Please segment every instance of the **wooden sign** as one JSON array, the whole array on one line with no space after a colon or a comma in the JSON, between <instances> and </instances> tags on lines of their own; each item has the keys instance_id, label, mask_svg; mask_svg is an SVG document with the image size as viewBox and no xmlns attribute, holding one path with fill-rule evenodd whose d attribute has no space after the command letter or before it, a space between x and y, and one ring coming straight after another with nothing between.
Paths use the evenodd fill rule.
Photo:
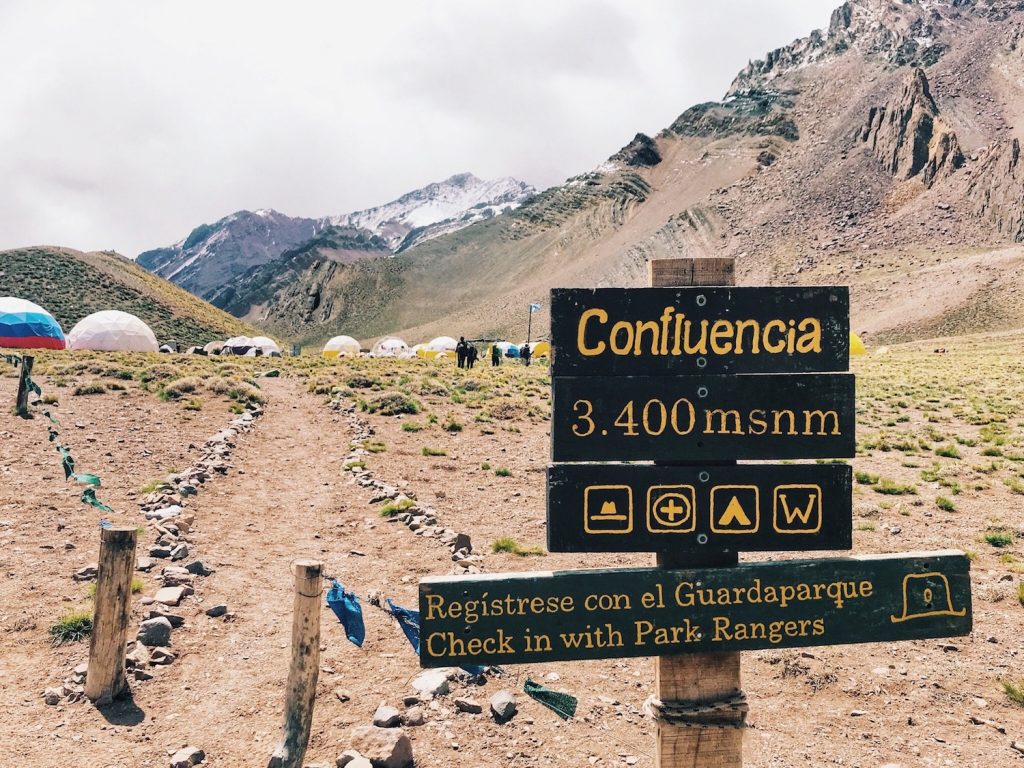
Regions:
<instances>
[{"instance_id":1,"label":"wooden sign","mask_svg":"<svg viewBox=\"0 0 1024 768\"><path fill-rule=\"evenodd\" d=\"M972 626L969 563L964 553L948 551L879 556L741 564L731 568L688 570L636 569L497 574L483 577L433 577L420 582L421 666L430 667L580 660L815 646L946 637L969 634Z\"/></svg>"},{"instance_id":2,"label":"wooden sign","mask_svg":"<svg viewBox=\"0 0 1024 768\"><path fill-rule=\"evenodd\" d=\"M844 464L808 464L774 465L766 464L685 466L606 464L558 464L547 468L548 550L554 552L617 552L670 551L674 553L721 551L804 551L849 549L852 545L852 469Z\"/></svg>"},{"instance_id":3,"label":"wooden sign","mask_svg":"<svg viewBox=\"0 0 1024 768\"><path fill-rule=\"evenodd\" d=\"M667 461L747 459L842 458L855 456L854 375L848 374L654 377L566 377L553 379L552 458L554 462L640 460Z\"/></svg>"},{"instance_id":4,"label":"wooden sign","mask_svg":"<svg viewBox=\"0 0 1024 768\"><path fill-rule=\"evenodd\" d=\"M847 370L849 353L849 296L847 287L703 287L699 288L647 288L557 289L551 290L552 375L649 375L834 372Z\"/></svg>"}]
</instances>

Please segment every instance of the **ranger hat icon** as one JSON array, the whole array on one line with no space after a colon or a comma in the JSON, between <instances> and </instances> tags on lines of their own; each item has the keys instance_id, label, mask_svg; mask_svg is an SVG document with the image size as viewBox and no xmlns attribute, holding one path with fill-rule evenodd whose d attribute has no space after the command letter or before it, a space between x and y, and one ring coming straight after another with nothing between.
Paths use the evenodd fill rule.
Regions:
<instances>
[{"instance_id":1,"label":"ranger hat icon","mask_svg":"<svg viewBox=\"0 0 1024 768\"><path fill-rule=\"evenodd\" d=\"M935 572L920 574L909 574L904 576L902 588L903 598L902 616L891 615L890 619L893 624L933 616L954 616L961 617L966 615L966 608L955 610L952 604L950 586L946 574Z\"/></svg>"}]
</instances>

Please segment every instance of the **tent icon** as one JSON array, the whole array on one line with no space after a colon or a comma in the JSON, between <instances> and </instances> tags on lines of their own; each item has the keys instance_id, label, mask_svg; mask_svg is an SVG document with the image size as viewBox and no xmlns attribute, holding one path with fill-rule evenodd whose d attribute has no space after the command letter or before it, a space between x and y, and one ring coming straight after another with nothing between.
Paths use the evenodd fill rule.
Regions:
<instances>
[{"instance_id":1,"label":"tent icon","mask_svg":"<svg viewBox=\"0 0 1024 768\"><path fill-rule=\"evenodd\" d=\"M948 578L945 573L931 572L922 574L909 574L904 576L902 588L903 603L902 616L891 615L890 619L892 623L901 623L910 620L935 616L954 616L961 617L966 615L966 607L956 611L953 607Z\"/></svg>"}]
</instances>

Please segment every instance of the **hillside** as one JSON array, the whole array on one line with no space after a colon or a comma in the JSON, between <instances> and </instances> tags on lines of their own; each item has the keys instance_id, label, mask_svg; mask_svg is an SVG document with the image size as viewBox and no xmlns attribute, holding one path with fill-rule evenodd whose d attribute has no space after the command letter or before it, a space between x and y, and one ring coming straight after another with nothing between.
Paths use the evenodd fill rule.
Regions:
<instances>
[{"instance_id":1,"label":"hillside","mask_svg":"<svg viewBox=\"0 0 1024 768\"><path fill-rule=\"evenodd\" d=\"M551 286L643 285L648 259L684 255L734 255L741 283L846 283L852 286L854 327L878 341L1024 326L1024 301L1015 280L1024 259L1024 182L1019 143L1024 128L1024 13L1014 1L971 2L851 0L836 10L829 26L745 66L721 101L693 106L655 137L640 135L599 167L540 194L513 212L413 247L387 262L371 259L325 269L317 258L268 298L253 303L247 318L311 343L341 332L367 338L396 331L414 342L440 333L495 334L516 338L525 333L527 303L542 300ZM332 310L311 315L300 311L310 295ZM533 322L542 334L547 318L543 309Z\"/></svg>"},{"instance_id":2,"label":"hillside","mask_svg":"<svg viewBox=\"0 0 1024 768\"><path fill-rule=\"evenodd\" d=\"M137 315L151 327L160 341L177 341L184 347L240 334L254 334L251 326L195 297L186 291L150 273L125 257L107 252L85 253L63 248L35 247L0 252L0 295L13 295L36 302L51 312L67 332L83 317L95 311L117 309Z\"/></svg>"}]
</instances>

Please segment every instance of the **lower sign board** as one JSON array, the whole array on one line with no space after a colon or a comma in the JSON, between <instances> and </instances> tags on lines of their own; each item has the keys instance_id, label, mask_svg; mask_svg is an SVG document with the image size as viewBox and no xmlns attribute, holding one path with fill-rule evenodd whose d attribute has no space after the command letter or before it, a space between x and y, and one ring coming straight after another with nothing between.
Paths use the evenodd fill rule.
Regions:
<instances>
[{"instance_id":1,"label":"lower sign board","mask_svg":"<svg viewBox=\"0 0 1024 768\"><path fill-rule=\"evenodd\" d=\"M553 462L650 460L655 461L826 458L854 457L855 445L854 374L761 374L736 376L621 377L557 377L553 378L552 458Z\"/></svg>"},{"instance_id":2,"label":"lower sign board","mask_svg":"<svg viewBox=\"0 0 1024 768\"><path fill-rule=\"evenodd\" d=\"M615 658L895 641L966 635L972 626L969 562L962 552L945 551L896 555L752 563L725 568L688 570L638 569L593 570L428 578L420 582L421 666L431 667Z\"/></svg>"},{"instance_id":3,"label":"lower sign board","mask_svg":"<svg viewBox=\"0 0 1024 768\"><path fill-rule=\"evenodd\" d=\"M849 549L852 545L852 469L846 464L766 464L683 466L611 464L559 464L548 467L547 500L548 551L556 552L617 552L662 551L667 552L823 550Z\"/></svg>"}]
</instances>

